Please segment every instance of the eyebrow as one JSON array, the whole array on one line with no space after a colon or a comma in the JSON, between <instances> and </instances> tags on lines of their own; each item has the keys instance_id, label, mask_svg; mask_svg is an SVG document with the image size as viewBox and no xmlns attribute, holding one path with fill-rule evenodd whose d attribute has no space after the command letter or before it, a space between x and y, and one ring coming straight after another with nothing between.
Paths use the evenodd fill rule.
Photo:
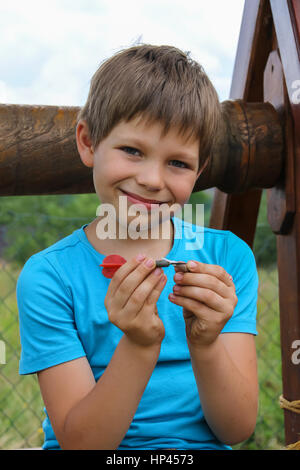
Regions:
<instances>
[{"instance_id":1,"label":"eyebrow","mask_svg":"<svg viewBox=\"0 0 300 470\"><path fill-rule=\"evenodd\" d=\"M196 159L198 160L198 154L197 156L184 152L178 151L174 151L176 152L171 152L171 157L183 158L192 162ZM123 136L119 137L123 140L126 140L134 145L138 147L147 148L147 144L144 142L135 137L125 136Z\"/></svg>"}]
</instances>

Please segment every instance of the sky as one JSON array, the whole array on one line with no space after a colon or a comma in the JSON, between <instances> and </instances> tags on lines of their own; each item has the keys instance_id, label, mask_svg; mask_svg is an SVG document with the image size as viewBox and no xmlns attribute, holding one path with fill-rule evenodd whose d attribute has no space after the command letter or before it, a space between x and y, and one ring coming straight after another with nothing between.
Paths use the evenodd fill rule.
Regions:
<instances>
[{"instance_id":1,"label":"sky","mask_svg":"<svg viewBox=\"0 0 300 470\"><path fill-rule=\"evenodd\" d=\"M87 98L91 76L103 61L119 50L142 42L156 45L169 44L190 52L190 57L202 64L218 93L220 101L228 100L244 5L244 0L41 0L0 0L0 103L70 106L82 106Z\"/></svg>"}]
</instances>

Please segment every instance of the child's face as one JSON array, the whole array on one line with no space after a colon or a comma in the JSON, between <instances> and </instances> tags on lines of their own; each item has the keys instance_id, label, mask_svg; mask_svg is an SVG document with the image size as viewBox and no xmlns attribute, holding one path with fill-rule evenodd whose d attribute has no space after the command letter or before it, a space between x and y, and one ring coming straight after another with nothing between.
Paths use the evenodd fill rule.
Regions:
<instances>
[{"instance_id":1,"label":"child's face","mask_svg":"<svg viewBox=\"0 0 300 470\"><path fill-rule=\"evenodd\" d=\"M123 121L114 127L108 136L102 140L95 150L91 147L91 158L88 165L93 167L94 186L101 203L109 203L115 207L117 218L119 213L120 195L127 201L127 207L137 202L127 198L126 193L131 193L142 198L167 203L170 208L174 204L178 204L182 207L189 199L196 180L202 170L198 171L199 151L199 141L191 141L187 143L176 133L176 129L171 129L165 137L160 136L163 128L159 122L149 126L143 121L136 118L128 122ZM77 137L80 141L80 127L77 128ZM87 164L80 151L80 144L79 149L83 162ZM151 208L148 213L150 219ZM129 222L132 217L127 217Z\"/></svg>"}]
</instances>

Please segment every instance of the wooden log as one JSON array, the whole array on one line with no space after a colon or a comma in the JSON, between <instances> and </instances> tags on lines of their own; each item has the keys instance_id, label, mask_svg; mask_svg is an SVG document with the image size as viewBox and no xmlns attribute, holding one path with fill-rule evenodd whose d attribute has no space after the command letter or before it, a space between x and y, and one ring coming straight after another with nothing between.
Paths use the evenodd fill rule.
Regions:
<instances>
[{"instance_id":1,"label":"wooden log","mask_svg":"<svg viewBox=\"0 0 300 470\"><path fill-rule=\"evenodd\" d=\"M88 193L94 192L91 169L84 166L81 161L76 147L75 136L75 130L76 118L79 108L75 107L6 105L1 104L0 109L0 195L4 196L15 195L34 195Z\"/></svg>"},{"instance_id":2,"label":"wooden log","mask_svg":"<svg viewBox=\"0 0 300 470\"><path fill-rule=\"evenodd\" d=\"M91 169L84 166L81 161L76 147L75 136L76 118L79 108L75 107L35 106L0 105L0 195L27 195L89 193L94 191ZM283 145L281 124L274 108L268 103L245 103L239 100L222 102L222 122L213 149L210 164L200 177L192 191L195 192L216 186L228 193L242 192L250 188L271 188L279 179L283 165L282 152Z\"/></svg>"},{"instance_id":3,"label":"wooden log","mask_svg":"<svg viewBox=\"0 0 300 470\"><path fill-rule=\"evenodd\" d=\"M222 102L222 119L220 129L213 147L211 163L198 179L193 191L216 187L226 193L241 193L254 188L271 188L280 178L283 166L283 136L282 125L278 115L271 103L247 103L241 100L230 100Z\"/></svg>"}]
</instances>

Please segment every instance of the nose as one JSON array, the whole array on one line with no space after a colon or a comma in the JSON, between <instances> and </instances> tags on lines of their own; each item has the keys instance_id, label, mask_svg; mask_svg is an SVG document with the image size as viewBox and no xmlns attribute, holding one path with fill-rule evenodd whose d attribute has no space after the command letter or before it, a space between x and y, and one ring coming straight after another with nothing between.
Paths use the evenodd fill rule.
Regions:
<instances>
[{"instance_id":1,"label":"nose","mask_svg":"<svg viewBox=\"0 0 300 470\"><path fill-rule=\"evenodd\" d=\"M159 164L149 163L150 164L141 165L140 170L136 177L136 180L139 185L147 187L148 190L156 191L162 189L164 185L164 177L163 170L162 166L158 163Z\"/></svg>"}]
</instances>

